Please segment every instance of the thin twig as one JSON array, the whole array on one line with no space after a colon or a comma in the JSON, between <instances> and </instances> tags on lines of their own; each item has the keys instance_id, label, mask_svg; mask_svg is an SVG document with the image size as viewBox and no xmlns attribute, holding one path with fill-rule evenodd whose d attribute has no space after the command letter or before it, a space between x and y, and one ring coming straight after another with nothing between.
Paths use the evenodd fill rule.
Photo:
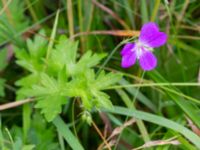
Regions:
<instances>
[{"instance_id":1,"label":"thin twig","mask_svg":"<svg viewBox=\"0 0 200 150\"><path fill-rule=\"evenodd\" d=\"M108 87L105 89L118 89L122 88L135 87L143 87L158 86L195 86L199 87L200 85L200 83L189 82L187 83L180 83L176 82L172 83L156 83L150 82L148 83L143 83L135 84L119 85Z\"/></svg>"},{"instance_id":2,"label":"thin twig","mask_svg":"<svg viewBox=\"0 0 200 150\"><path fill-rule=\"evenodd\" d=\"M200 32L200 27L198 26L192 26L184 25L180 25L180 28L191 30L192 30Z\"/></svg>"},{"instance_id":3,"label":"thin twig","mask_svg":"<svg viewBox=\"0 0 200 150\"><path fill-rule=\"evenodd\" d=\"M136 150L148 148L155 146L164 145L178 145L181 143L177 140L173 140L178 137L174 137L166 140L160 140L152 141L148 142L141 146L137 148L132 149L132 150Z\"/></svg>"},{"instance_id":4,"label":"thin twig","mask_svg":"<svg viewBox=\"0 0 200 150\"><path fill-rule=\"evenodd\" d=\"M186 10L190 2L190 0L185 0L185 2L181 11L180 15L178 17L178 22L181 22L183 19L185 15Z\"/></svg>"},{"instance_id":5,"label":"thin twig","mask_svg":"<svg viewBox=\"0 0 200 150\"><path fill-rule=\"evenodd\" d=\"M18 101L8 103L0 105L0 111L12 108L20 106L27 103L35 101L35 99L31 98L27 98L29 99L26 99Z\"/></svg>"},{"instance_id":6,"label":"thin twig","mask_svg":"<svg viewBox=\"0 0 200 150\"><path fill-rule=\"evenodd\" d=\"M72 6L73 8L72 1L73 0L67 0L67 14L69 25L69 30L70 36L71 38L74 34L74 29L73 14L73 10Z\"/></svg>"},{"instance_id":7,"label":"thin twig","mask_svg":"<svg viewBox=\"0 0 200 150\"><path fill-rule=\"evenodd\" d=\"M188 124L194 133L196 133L199 137L200 135L200 129L191 121L193 120L190 120L186 115L186 119L188 123Z\"/></svg>"},{"instance_id":8,"label":"thin twig","mask_svg":"<svg viewBox=\"0 0 200 150\"><path fill-rule=\"evenodd\" d=\"M95 123L95 122L92 121L92 124L95 129L105 144L109 150L111 150L111 148L104 136L103 136L101 132Z\"/></svg>"}]
</instances>

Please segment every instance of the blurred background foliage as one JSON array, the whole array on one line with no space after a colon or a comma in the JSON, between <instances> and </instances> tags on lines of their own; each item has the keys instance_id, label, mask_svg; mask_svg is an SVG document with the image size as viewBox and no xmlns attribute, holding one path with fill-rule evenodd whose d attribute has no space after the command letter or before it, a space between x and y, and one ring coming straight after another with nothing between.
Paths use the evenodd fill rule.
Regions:
<instances>
[{"instance_id":1,"label":"blurred background foliage","mask_svg":"<svg viewBox=\"0 0 200 150\"><path fill-rule=\"evenodd\" d=\"M20 84L20 79L28 75L28 71L19 66L16 62L22 50L33 49L39 50L38 58L43 55L43 49L47 48L49 43L53 42L58 43L60 35L65 35L71 40L79 41L77 52L77 59L89 53L106 53L107 55L101 62L93 68L96 73L101 69L107 72L120 73L123 77L116 86L107 87L106 94L110 96L110 99L114 106L121 106L110 110L103 110L104 112L91 111L91 114L87 112L83 112L79 99L67 98L66 103L62 103L62 111L59 116L52 122L47 122L43 115L34 107L35 102L30 102L22 106L17 106L10 109L4 109L3 105L0 106L0 149L5 150L9 149L20 150L30 150L34 149L38 150L77 149L117 149L121 150L132 149L142 149L146 148L159 150L164 149L189 149L191 150L200 148L200 111L199 107L200 101L199 87L200 79L200 35L200 4L198 0L83 0L0 0L0 103L3 104L24 99L18 95L20 87L23 83ZM151 21L157 23L162 31L168 33L168 41L166 45L154 51L158 59L158 66L154 71L148 72L144 72L136 65L128 69L122 69L120 65L121 58L119 53L122 47L123 43L119 43L131 37L138 37L140 28L143 24ZM93 120L91 126L81 119L80 114L86 120L92 116ZM54 30L56 19L56 14L59 9L59 15L56 26L57 30ZM37 45L30 42L37 37ZM32 84L33 80L29 80L26 83ZM110 81L108 79L101 83L105 83ZM24 68L31 69L28 65ZM30 97L35 95L30 93ZM54 31L54 37L51 36ZM29 98L27 94L25 98Z\"/></svg>"}]
</instances>

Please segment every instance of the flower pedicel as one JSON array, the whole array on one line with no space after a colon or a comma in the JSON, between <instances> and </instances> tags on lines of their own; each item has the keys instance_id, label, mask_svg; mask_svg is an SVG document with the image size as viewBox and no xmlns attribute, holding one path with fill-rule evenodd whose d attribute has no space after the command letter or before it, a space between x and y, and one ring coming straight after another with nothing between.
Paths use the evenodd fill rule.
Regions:
<instances>
[{"instance_id":1,"label":"flower pedicel","mask_svg":"<svg viewBox=\"0 0 200 150\"><path fill-rule=\"evenodd\" d=\"M153 53L152 54L153 49L161 46L166 43L167 39L167 35L164 33L159 31L159 28L156 23L150 22L143 25L141 31L139 38L135 43L127 43L123 48L121 52L122 58L121 66L124 68L128 68L135 64L136 60L138 60L140 65L143 70L148 71L152 70L153 69L157 66L157 59Z\"/></svg>"}]
</instances>

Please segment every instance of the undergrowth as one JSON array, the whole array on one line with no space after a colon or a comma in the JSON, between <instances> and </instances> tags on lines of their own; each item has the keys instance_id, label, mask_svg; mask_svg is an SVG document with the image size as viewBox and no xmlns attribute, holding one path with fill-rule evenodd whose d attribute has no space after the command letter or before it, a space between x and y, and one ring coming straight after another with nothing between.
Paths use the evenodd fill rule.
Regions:
<instances>
[{"instance_id":1,"label":"undergrowth","mask_svg":"<svg viewBox=\"0 0 200 150\"><path fill-rule=\"evenodd\" d=\"M0 150L43 150L72 149L76 150L91 149L117 149L121 150L134 149L154 149L158 150L169 149L176 149L195 150L200 148L200 96L199 92L200 78L199 64L200 60L199 25L200 3L196 0L180 0L174 1L162 0L108 0L72 0L47 1L31 0L0 0L0 7L0 110ZM153 71L144 71L140 68L138 63L127 69L122 68L120 52L124 44L137 41L142 25L148 22L154 22L158 24L161 31L168 35L168 39L165 45L154 51L159 63Z\"/></svg>"}]
</instances>

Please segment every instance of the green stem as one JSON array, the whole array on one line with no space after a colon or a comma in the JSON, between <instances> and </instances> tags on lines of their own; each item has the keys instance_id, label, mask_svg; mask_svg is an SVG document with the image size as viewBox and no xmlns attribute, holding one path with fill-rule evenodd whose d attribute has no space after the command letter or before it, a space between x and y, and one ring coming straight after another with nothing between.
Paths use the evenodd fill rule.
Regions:
<instances>
[{"instance_id":1,"label":"green stem","mask_svg":"<svg viewBox=\"0 0 200 150\"><path fill-rule=\"evenodd\" d=\"M112 86L105 89L115 89L119 88L132 87L147 87L152 86L150 87L155 86L200 86L200 83L196 83L191 82L187 83L148 83L136 84L132 84L122 85Z\"/></svg>"}]
</instances>

